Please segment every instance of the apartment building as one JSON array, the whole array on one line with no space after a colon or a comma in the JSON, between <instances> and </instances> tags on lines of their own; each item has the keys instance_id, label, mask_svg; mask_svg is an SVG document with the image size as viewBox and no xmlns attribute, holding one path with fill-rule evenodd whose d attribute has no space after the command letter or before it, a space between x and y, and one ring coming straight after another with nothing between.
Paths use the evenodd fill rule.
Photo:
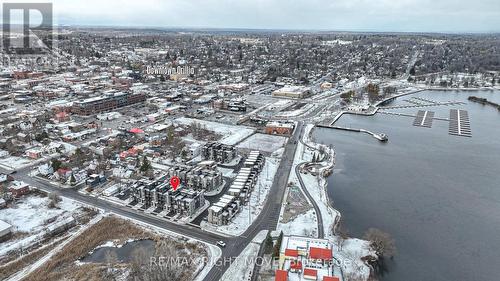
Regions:
<instances>
[{"instance_id":1,"label":"apartment building","mask_svg":"<svg viewBox=\"0 0 500 281\"><path fill-rule=\"evenodd\" d=\"M217 166L215 162L211 161L200 162L197 166L174 166L170 168L167 172L168 177L176 176L180 179L182 184L187 188L199 191L203 190L207 192L213 191L223 184L223 177L221 172L217 170Z\"/></svg>"},{"instance_id":2,"label":"apartment building","mask_svg":"<svg viewBox=\"0 0 500 281\"><path fill-rule=\"evenodd\" d=\"M182 186L181 186L174 191L170 185L169 181L169 177L164 176L154 180L141 180L135 183L131 188L133 199L144 209L153 208L159 212L164 211L168 214L187 216L191 216L197 212L200 207L205 206L204 191L195 191Z\"/></svg>"},{"instance_id":3,"label":"apartment building","mask_svg":"<svg viewBox=\"0 0 500 281\"><path fill-rule=\"evenodd\" d=\"M209 208L208 222L218 225L223 225L228 224L239 209L240 206L247 204L249 197L257 184L258 176L261 171L265 161L264 156L258 151L252 151L246 161L243 168L241 168L225 195L216 203Z\"/></svg>"},{"instance_id":4,"label":"apartment building","mask_svg":"<svg viewBox=\"0 0 500 281\"><path fill-rule=\"evenodd\" d=\"M201 154L203 159L215 161L219 163L228 163L232 161L236 156L236 150L234 146L222 144L217 142L209 142L204 145L201 149Z\"/></svg>"}]
</instances>

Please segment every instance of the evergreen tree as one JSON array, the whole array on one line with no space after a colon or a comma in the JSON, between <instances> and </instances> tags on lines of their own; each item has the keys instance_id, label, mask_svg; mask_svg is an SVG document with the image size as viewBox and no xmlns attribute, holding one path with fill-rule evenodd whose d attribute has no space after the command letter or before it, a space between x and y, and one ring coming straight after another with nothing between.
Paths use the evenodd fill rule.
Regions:
<instances>
[{"instance_id":1,"label":"evergreen tree","mask_svg":"<svg viewBox=\"0 0 500 281\"><path fill-rule=\"evenodd\" d=\"M53 169L54 172L60 169L62 165L62 162L61 161L57 159L53 159L51 163L51 165Z\"/></svg>"},{"instance_id":2,"label":"evergreen tree","mask_svg":"<svg viewBox=\"0 0 500 281\"><path fill-rule=\"evenodd\" d=\"M273 249L273 242L272 238L270 234L270 232L268 232L266 237L265 244L265 253L268 254L272 253Z\"/></svg>"},{"instance_id":3,"label":"evergreen tree","mask_svg":"<svg viewBox=\"0 0 500 281\"><path fill-rule=\"evenodd\" d=\"M142 164L140 168L141 173L142 172L146 172L152 168L152 167L148 159L144 155L143 159Z\"/></svg>"},{"instance_id":4,"label":"evergreen tree","mask_svg":"<svg viewBox=\"0 0 500 281\"><path fill-rule=\"evenodd\" d=\"M283 232L281 231L276 243L273 250L273 258L278 258L280 254L280 250L283 237Z\"/></svg>"},{"instance_id":5,"label":"evergreen tree","mask_svg":"<svg viewBox=\"0 0 500 281\"><path fill-rule=\"evenodd\" d=\"M75 185L76 183L76 179L73 174L72 174L70 178L70 185Z\"/></svg>"}]
</instances>

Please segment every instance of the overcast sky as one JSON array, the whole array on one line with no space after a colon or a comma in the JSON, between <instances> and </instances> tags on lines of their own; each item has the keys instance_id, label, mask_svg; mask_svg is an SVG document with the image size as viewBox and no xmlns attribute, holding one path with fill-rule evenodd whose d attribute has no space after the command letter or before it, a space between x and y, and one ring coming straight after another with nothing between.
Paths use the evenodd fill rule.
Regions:
<instances>
[{"instance_id":1,"label":"overcast sky","mask_svg":"<svg viewBox=\"0 0 500 281\"><path fill-rule=\"evenodd\" d=\"M442 32L500 32L500 0L339 0L53 0L56 20L60 24L174 27L279 29L307 29L361 31Z\"/></svg>"}]
</instances>

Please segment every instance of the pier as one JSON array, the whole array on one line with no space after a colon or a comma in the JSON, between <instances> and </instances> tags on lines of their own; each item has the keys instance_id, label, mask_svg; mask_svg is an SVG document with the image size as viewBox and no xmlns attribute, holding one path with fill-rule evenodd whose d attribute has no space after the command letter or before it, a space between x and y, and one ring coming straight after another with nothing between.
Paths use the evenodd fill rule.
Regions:
<instances>
[{"instance_id":1,"label":"pier","mask_svg":"<svg viewBox=\"0 0 500 281\"><path fill-rule=\"evenodd\" d=\"M409 105L389 106L380 107L381 111L383 109L392 109L411 108L425 107L432 106L442 106L457 105L461 105L466 104L462 102L458 102L454 101L456 102L447 102L435 103L427 104L413 103Z\"/></svg>"},{"instance_id":2,"label":"pier","mask_svg":"<svg viewBox=\"0 0 500 281\"><path fill-rule=\"evenodd\" d=\"M386 134L380 133L382 134L377 134L367 130L363 129L359 129L344 127L338 126L326 125L318 124L317 127L334 129L348 131L355 132L359 132L368 134L382 142L384 142L388 141L388 138Z\"/></svg>"}]
</instances>

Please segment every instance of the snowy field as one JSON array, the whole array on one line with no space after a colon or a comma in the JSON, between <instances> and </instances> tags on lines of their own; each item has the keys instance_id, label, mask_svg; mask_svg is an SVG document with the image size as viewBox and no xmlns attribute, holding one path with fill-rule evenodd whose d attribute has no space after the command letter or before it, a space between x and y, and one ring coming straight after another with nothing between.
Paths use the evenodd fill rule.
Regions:
<instances>
[{"instance_id":1,"label":"snowy field","mask_svg":"<svg viewBox=\"0 0 500 281\"><path fill-rule=\"evenodd\" d=\"M262 171L259 175L256 185L250 196L249 203L246 205L241 207L240 211L236 214L228 225L216 226L204 221L201 223L201 227L206 229L220 232L226 234L235 236L240 235L249 227L260 213L265 203L266 198L272 185L274 177L277 171L281 157L266 157L266 161ZM277 152L282 152L282 150Z\"/></svg>"},{"instance_id":2,"label":"snowy field","mask_svg":"<svg viewBox=\"0 0 500 281\"><path fill-rule=\"evenodd\" d=\"M287 223L278 223L277 230L289 235L295 235L316 238L318 233L317 220L316 215L313 208L305 213L299 215L291 221Z\"/></svg>"},{"instance_id":3,"label":"snowy field","mask_svg":"<svg viewBox=\"0 0 500 281\"><path fill-rule=\"evenodd\" d=\"M175 120L176 123L186 125L190 125L194 123L200 124L206 127L206 129L222 135L223 136L220 142L224 144L231 145L237 144L238 142L254 133L255 129L249 127L243 126L237 126L208 121L182 117Z\"/></svg>"},{"instance_id":4,"label":"snowy field","mask_svg":"<svg viewBox=\"0 0 500 281\"><path fill-rule=\"evenodd\" d=\"M284 146L288 139L287 137L279 136L275 135L263 134L258 133L253 135L237 146L239 148L254 150L258 150L266 152L273 152Z\"/></svg>"},{"instance_id":5,"label":"snowy field","mask_svg":"<svg viewBox=\"0 0 500 281\"><path fill-rule=\"evenodd\" d=\"M81 206L74 201L68 199L64 199L58 203L58 208L49 208L50 201L48 197L43 197L32 195L21 198L12 208L5 208L0 210L0 219L8 223L13 226L13 233L28 234L26 235L19 235L19 238L13 238L1 243L0 244L0 257L13 250L27 247L38 240L42 239L45 233L45 228L52 223L56 223L72 216L76 209Z\"/></svg>"}]
</instances>

